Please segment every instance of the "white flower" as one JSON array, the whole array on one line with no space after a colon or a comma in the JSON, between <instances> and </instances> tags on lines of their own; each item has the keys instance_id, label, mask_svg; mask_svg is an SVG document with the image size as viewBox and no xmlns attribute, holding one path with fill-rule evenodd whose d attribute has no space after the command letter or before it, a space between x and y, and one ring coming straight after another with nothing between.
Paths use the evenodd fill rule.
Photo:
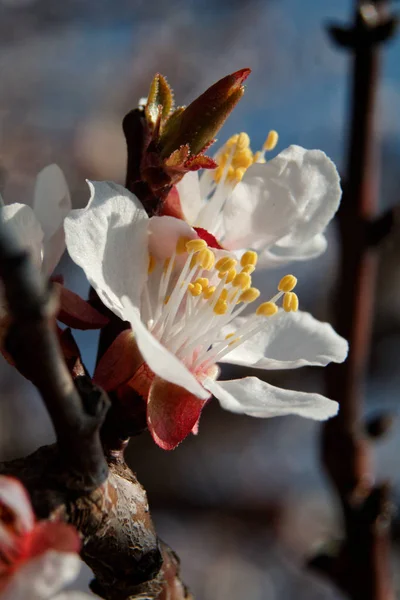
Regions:
<instances>
[{"instance_id":1,"label":"white flower","mask_svg":"<svg viewBox=\"0 0 400 600\"><path fill-rule=\"evenodd\" d=\"M63 228L63 220L71 209L71 203L69 191L64 175L57 165L51 164L43 169L38 175L36 181L32 208L26 204L18 203L2 206L1 211L2 218L12 229L21 246L29 251L34 262L45 274L50 275L58 263L65 249L65 238Z\"/></svg>"},{"instance_id":2,"label":"white flower","mask_svg":"<svg viewBox=\"0 0 400 600\"><path fill-rule=\"evenodd\" d=\"M31 506L27 493L19 481L11 477L0 476L0 600L83 600L90 597L89 595L71 592L55 596L63 587L77 578L81 563L78 553L80 545L79 536L72 526L56 521L36 521Z\"/></svg>"},{"instance_id":3,"label":"white flower","mask_svg":"<svg viewBox=\"0 0 400 600\"><path fill-rule=\"evenodd\" d=\"M335 165L322 151L305 149L298 146L291 146L269 161L265 162L264 151L274 149L278 139L276 132L270 132L262 151L253 155L248 135L244 133L233 136L217 154L215 158L220 167L213 171L204 171L199 180L196 172L186 174L176 186L179 194L180 206L184 218L191 226L202 228L213 234L223 247L235 251L253 249L259 252L259 266L271 266L316 257L325 251L327 245L324 230L338 209L341 193L339 178ZM171 203L177 201L171 195Z\"/></svg>"},{"instance_id":4,"label":"white flower","mask_svg":"<svg viewBox=\"0 0 400 600\"><path fill-rule=\"evenodd\" d=\"M139 200L122 187L112 183L90 183L91 198L87 208L72 211L65 221L67 248L73 260L84 269L88 279L105 305L123 320L130 322L142 358L140 367L129 382L148 402L147 415L149 428L156 442L163 448L172 449L196 426L203 405L213 394L225 409L259 417L266 417L291 413L317 419L325 419L337 413L337 403L319 395L279 389L254 377L230 381L216 381L219 371L215 364L220 361L266 369L296 368L305 365L325 365L331 361L342 362L347 354L347 342L335 333L329 324L319 322L306 313L297 312L297 297L292 290L296 282L293 276L284 277L275 297L261 304L251 317L237 317L247 305L258 298L260 292L251 286L251 275L258 256L253 252L245 253L239 266L231 253L209 247L188 224L181 220L166 216L148 218ZM116 358L125 352L116 339L114 349L115 355L109 362L115 380ZM285 310L279 309L276 303L282 296ZM120 340L127 338L125 331Z\"/></svg>"}]
</instances>

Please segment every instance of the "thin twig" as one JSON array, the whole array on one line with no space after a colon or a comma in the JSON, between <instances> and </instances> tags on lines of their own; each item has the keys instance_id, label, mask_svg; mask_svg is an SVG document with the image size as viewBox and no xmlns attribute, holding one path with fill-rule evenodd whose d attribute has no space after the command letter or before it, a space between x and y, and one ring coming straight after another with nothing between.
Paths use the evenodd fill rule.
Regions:
<instances>
[{"instance_id":1,"label":"thin twig","mask_svg":"<svg viewBox=\"0 0 400 600\"><path fill-rule=\"evenodd\" d=\"M394 27L394 20L385 16L384 2L369 3L357 2L355 25L351 29L331 28L332 37L338 44L351 49L354 53L350 140L346 182L339 216L342 242L342 255L339 288L336 303L336 326L339 333L350 341L350 353L346 363L329 367L327 371L328 395L340 402L340 414L323 427L323 455L325 466L335 486L341 501L344 519L345 538L339 555L327 564L319 563L353 600L389 600L394 597L389 568L389 526L390 516L387 485L374 486L370 444L364 431L362 398L370 344L377 261L375 238L382 237L377 230L383 228L375 220L377 200L377 169L374 121L378 64L378 44L389 37Z\"/></svg>"},{"instance_id":2,"label":"thin twig","mask_svg":"<svg viewBox=\"0 0 400 600\"><path fill-rule=\"evenodd\" d=\"M27 252L21 250L8 228L0 220L0 275L3 282L11 323L6 340L6 349L13 359L18 370L35 384L42 396L52 420L57 437L59 453L68 471L68 487L82 491L87 491L97 487L106 479L108 469L100 441L99 430L108 407L108 400L103 392L89 383L86 377L78 378L73 382L61 352L56 331L56 317L58 301L52 289L33 265Z\"/></svg>"}]
</instances>

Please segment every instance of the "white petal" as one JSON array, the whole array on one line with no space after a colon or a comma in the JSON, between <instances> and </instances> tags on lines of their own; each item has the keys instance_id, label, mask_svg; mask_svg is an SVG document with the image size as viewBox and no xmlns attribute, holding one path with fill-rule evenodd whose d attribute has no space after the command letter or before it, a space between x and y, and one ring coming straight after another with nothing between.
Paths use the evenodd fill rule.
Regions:
<instances>
[{"instance_id":1,"label":"white petal","mask_svg":"<svg viewBox=\"0 0 400 600\"><path fill-rule=\"evenodd\" d=\"M63 229L63 221L70 211L72 206L68 186L63 173L59 167L55 164L51 164L43 169L37 176L34 193L33 208L34 212L42 227L44 234L44 271L50 275L58 263L65 249L65 237Z\"/></svg>"},{"instance_id":2,"label":"white petal","mask_svg":"<svg viewBox=\"0 0 400 600\"><path fill-rule=\"evenodd\" d=\"M223 210L224 228L226 232L223 242L225 246L231 249L237 249L249 247L259 249L272 244L289 233L298 216L297 209L297 204L290 190L275 175L275 171L269 166L273 161L271 163L251 165L246 172L241 182L237 184L227 201Z\"/></svg>"},{"instance_id":3,"label":"white petal","mask_svg":"<svg viewBox=\"0 0 400 600\"><path fill-rule=\"evenodd\" d=\"M30 531L33 527L35 519L28 494L23 485L15 478L7 476L0 476L0 507L3 505L14 514L15 522L15 532L22 534ZM2 525L0 517L0 545L12 545L14 539L7 528Z\"/></svg>"},{"instance_id":4,"label":"white petal","mask_svg":"<svg viewBox=\"0 0 400 600\"><path fill-rule=\"evenodd\" d=\"M318 321L308 313L300 311L287 313L280 309L277 314L264 320L265 325L251 338L225 356L221 361L229 363L264 369L290 369L313 365L318 366L325 366L331 362L342 363L348 354L348 342L336 333L330 324ZM239 318L226 329L226 333L234 332L245 322L245 318Z\"/></svg>"},{"instance_id":5,"label":"white petal","mask_svg":"<svg viewBox=\"0 0 400 600\"><path fill-rule=\"evenodd\" d=\"M28 250L35 265L40 269L42 262L42 244L44 236L42 228L33 211L30 207L24 204L16 203L4 206L1 210L2 218L5 223L9 224L22 248Z\"/></svg>"},{"instance_id":6,"label":"white petal","mask_svg":"<svg viewBox=\"0 0 400 600\"><path fill-rule=\"evenodd\" d=\"M257 264L258 268L265 268L277 266L281 266L290 262L296 261L313 259L319 256L325 252L327 248L327 238L322 234L317 234L307 242L293 247L280 247L279 242L270 248L261 251L258 256L258 260Z\"/></svg>"},{"instance_id":7,"label":"white petal","mask_svg":"<svg viewBox=\"0 0 400 600\"><path fill-rule=\"evenodd\" d=\"M89 281L96 291L104 304L124 320L121 300L122 296L127 295L134 305L138 305L143 284L147 276L148 260L148 226L149 220L146 213L138 199L124 188L111 182L89 182L91 196L88 206L84 209L71 211L64 223L68 251L71 257L84 271Z\"/></svg>"},{"instance_id":8,"label":"white petal","mask_svg":"<svg viewBox=\"0 0 400 600\"><path fill-rule=\"evenodd\" d=\"M2 593L1 600L39 600L49 599L64 586L72 582L77 576L79 572L81 564L79 555L72 553L49 551L35 559L28 562L19 569L12 578L9 584Z\"/></svg>"},{"instance_id":9,"label":"white petal","mask_svg":"<svg viewBox=\"0 0 400 600\"><path fill-rule=\"evenodd\" d=\"M183 220L168 216L152 217L149 222L148 232L149 234L149 252L158 259L162 260L171 257L176 248L177 241L180 237L197 238L198 236L194 229Z\"/></svg>"},{"instance_id":10,"label":"white petal","mask_svg":"<svg viewBox=\"0 0 400 600\"><path fill-rule=\"evenodd\" d=\"M143 357L152 371L161 378L167 381L182 387L201 399L206 399L210 396L195 377L179 359L158 342L158 341L148 330L141 320L139 310L132 305L128 298L123 298L124 310L124 316L131 324L138 347Z\"/></svg>"},{"instance_id":11,"label":"white petal","mask_svg":"<svg viewBox=\"0 0 400 600\"><path fill-rule=\"evenodd\" d=\"M205 387L217 398L223 408L232 412L262 418L281 416L292 414L317 420L325 420L337 414L339 404L319 394L300 392L278 388L254 377L247 377L242 379L215 382L208 378L204 383Z\"/></svg>"},{"instance_id":12,"label":"white petal","mask_svg":"<svg viewBox=\"0 0 400 600\"><path fill-rule=\"evenodd\" d=\"M63 173L59 167L55 164L51 164L40 171L36 179L34 194L33 207L34 212L42 227L46 240L50 239L62 225L64 219L71 209L71 201L68 187Z\"/></svg>"},{"instance_id":13,"label":"white petal","mask_svg":"<svg viewBox=\"0 0 400 600\"><path fill-rule=\"evenodd\" d=\"M275 171L274 177L279 178L280 183L288 189L296 202L300 216L296 221L295 225L284 239L280 240L280 245L292 246L305 243L317 234L322 233L336 212L340 202L341 194L340 179L334 163L321 150L307 150L299 146L290 146L268 163L270 169Z\"/></svg>"},{"instance_id":14,"label":"white petal","mask_svg":"<svg viewBox=\"0 0 400 600\"><path fill-rule=\"evenodd\" d=\"M182 210L186 221L192 225L196 225L196 219L205 202L201 197L200 191L199 178L197 172L187 172L176 186L178 191Z\"/></svg>"}]
</instances>

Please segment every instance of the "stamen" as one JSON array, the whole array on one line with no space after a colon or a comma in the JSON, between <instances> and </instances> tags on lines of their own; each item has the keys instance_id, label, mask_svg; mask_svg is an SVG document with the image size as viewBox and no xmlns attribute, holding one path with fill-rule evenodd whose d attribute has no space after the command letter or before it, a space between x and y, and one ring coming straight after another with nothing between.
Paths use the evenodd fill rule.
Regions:
<instances>
[{"instance_id":1,"label":"stamen","mask_svg":"<svg viewBox=\"0 0 400 600\"><path fill-rule=\"evenodd\" d=\"M241 272L243 273L252 274L255 270L255 266L251 265L246 265L248 266L243 267Z\"/></svg>"},{"instance_id":2,"label":"stamen","mask_svg":"<svg viewBox=\"0 0 400 600\"><path fill-rule=\"evenodd\" d=\"M238 302L243 302L247 304L254 302L260 295L260 291L256 288L252 287L248 289L247 289L240 294Z\"/></svg>"},{"instance_id":3,"label":"stamen","mask_svg":"<svg viewBox=\"0 0 400 600\"><path fill-rule=\"evenodd\" d=\"M151 274L154 270L156 265L156 261L153 255L149 254L148 272L148 274Z\"/></svg>"},{"instance_id":4,"label":"stamen","mask_svg":"<svg viewBox=\"0 0 400 600\"><path fill-rule=\"evenodd\" d=\"M228 304L224 301L220 299L219 299L215 305L213 309L215 314L219 315L223 315L227 312L228 308Z\"/></svg>"},{"instance_id":5,"label":"stamen","mask_svg":"<svg viewBox=\"0 0 400 600\"><path fill-rule=\"evenodd\" d=\"M260 316L264 316L267 317L272 316L278 312L278 307L274 302L268 301L270 302L265 302L263 303L258 307L256 311L256 315Z\"/></svg>"},{"instance_id":6,"label":"stamen","mask_svg":"<svg viewBox=\"0 0 400 600\"><path fill-rule=\"evenodd\" d=\"M225 283L228 284L232 282L235 278L237 273L235 268L231 268L226 274L225 270L224 272L220 272L219 271L218 276L220 279L224 279L225 277Z\"/></svg>"},{"instance_id":7,"label":"stamen","mask_svg":"<svg viewBox=\"0 0 400 600\"><path fill-rule=\"evenodd\" d=\"M295 312L298 310L298 306L299 304L297 295L293 292L288 292L284 294L283 304L282 305L285 312L291 312L291 311Z\"/></svg>"},{"instance_id":8,"label":"stamen","mask_svg":"<svg viewBox=\"0 0 400 600\"><path fill-rule=\"evenodd\" d=\"M258 260L258 256L256 252L252 251L246 251L242 256L240 262L241 266L244 267L250 266L250 265L254 267L256 266Z\"/></svg>"},{"instance_id":9,"label":"stamen","mask_svg":"<svg viewBox=\"0 0 400 600\"><path fill-rule=\"evenodd\" d=\"M190 240L190 238L181 236L179 239L176 245L176 254L181 255L185 253L186 251L186 245Z\"/></svg>"},{"instance_id":10,"label":"stamen","mask_svg":"<svg viewBox=\"0 0 400 600\"><path fill-rule=\"evenodd\" d=\"M196 253L207 248L207 243L202 239L193 239L186 242L185 246L188 253Z\"/></svg>"},{"instance_id":11,"label":"stamen","mask_svg":"<svg viewBox=\"0 0 400 600\"><path fill-rule=\"evenodd\" d=\"M281 279L278 285L278 290L285 293L290 292L296 287L297 282L297 278L294 276L290 274L288 274Z\"/></svg>"},{"instance_id":12,"label":"stamen","mask_svg":"<svg viewBox=\"0 0 400 600\"><path fill-rule=\"evenodd\" d=\"M204 289L203 294L205 299L207 300L211 298L211 297L214 293L216 289L216 287L214 286L209 286L208 288Z\"/></svg>"},{"instance_id":13,"label":"stamen","mask_svg":"<svg viewBox=\"0 0 400 600\"><path fill-rule=\"evenodd\" d=\"M215 269L221 273L224 274L228 272L228 271L236 266L237 262L236 260L228 256L225 256L218 260L215 264Z\"/></svg>"},{"instance_id":14,"label":"stamen","mask_svg":"<svg viewBox=\"0 0 400 600\"><path fill-rule=\"evenodd\" d=\"M277 144L279 139L279 135L278 134L275 130L271 130L268 135L266 140L263 146L263 150L267 151L271 151L275 148Z\"/></svg>"},{"instance_id":15,"label":"stamen","mask_svg":"<svg viewBox=\"0 0 400 600\"><path fill-rule=\"evenodd\" d=\"M233 279L232 284L233 287L237 287L243 290L250 288L251 282L251 277L248 273L240 272L242 273L237 274L235 278Z\"/></svg>"}]
</instances>

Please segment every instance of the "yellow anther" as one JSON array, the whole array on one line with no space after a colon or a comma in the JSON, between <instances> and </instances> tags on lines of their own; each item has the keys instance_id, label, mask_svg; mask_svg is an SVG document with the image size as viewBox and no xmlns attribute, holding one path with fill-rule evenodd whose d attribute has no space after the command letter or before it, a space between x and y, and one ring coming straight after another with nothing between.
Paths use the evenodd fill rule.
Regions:
<instances>
[{"instance_id":1,"label":"yellow anther","mask_svg":"<svg viewBox=\"0 0 400 600\"><path fill-rule=\"evenodd\" d=\"M241 338L240 336L236 338L235 338L231 341L229 342L228 346L231 346L242 339Z\"/></svg>"},{"instance_id":2,"label":"yellow anther","mask_svg":"<svg viewBox=\"0 0 400 600\"><path fill-rule=\"evenodd\" d=\"M236 142L236 146L238 151L242 150L246 148L249 148L250 144L250 138L248 134L244 132L241 132L237 137ZM232 136L235 137L237 136Z\"/></svg>"},{"instance_id":3,"label":"yellow anther","mask_svg":"<svg viewBox=\"0 0 400 600\"><path fill-rule=\"evenodd\" d=\"M148 274L151 274L154 270L156 265L156 261L153 255L149 254L148 270Z\"/></svg>"},{"instance_id":4,"label":"yellow anther","mask_svg":"<svg viewBox=\"0 0 400 600\"><path fill-rule=\"evenodd\" d=\"M236 260L228 256L220 259L219 259L215 265L216 270L223 274L226 273L232 269L236 266L237 262Z\"/></svg>"},{"instance_id":5,"label":"yellow anther","mask_svg":"<svg viewBox=\"0 0 400 600\"><path fill-rule=\"evenodd\" d=\"M228 309L228 305L225 301L221 301L220 298L215 305L213 310L215 314L220 315L222 315L226 313Z\"/></svg>"},{"instance_id":6,"label":"yellow anther","mask_svg":"<svg viewBox=\"0 0 400 600\"><path fill-rule=\"evenodd\" d=\"M298 306L299 304L297 295L293 292L288 292L284 294L283 303L283 309L287 312L291 312L291 311L295 312L298 310Z\"/></svg>"},{"instance_id":7,"label":"yellow anther","mask_svg":"<svg viewBox=\"0 0 400 600\"><path fill-rule=\"evenodd\" d=\"M223 301L224 303L227 299L228 295L228 290L225 288L223 288L220 294L217 302Z\"/></svg>"},{"instance_id":8,"label":"yellow anther","mask_svg":"<svg viewBox=\"0 0 400 600\"><path fill-rule=\"evenodd\" d=\"M248 273L244 273L242 272L238 274L237 274L232 283L232 286L240 288L242 290L246 290L250 288L251 282L251 277Z\"/></svg>"},{"instance_id":9,"label":"yellow anther","mask_svg":"<svg viewBox=\"0 0 400 600\"><path fill-rule=\"evenodd\" d=\"M193 296L200 296L203 290L202 286L198 283L193 283L195 284L190 283L188 286L188 290L191 294Z\"/></svg>"},{"instance_id":10,"label":"yellow anther","mask_svg":"<svg viewBox=\"0 0 400 600\"><path fill-rule=\"evenodd\" d=\"M234 336L236 334L234 332L227 334L225 337L225 339L228 339Z\"/></svg>"},{"instance_id":11,"label":"yellow anther","mask_svg":"<svg viewBox=\"0 0 400 600\"><path fill-rule=\"evenodd\" d=\"M178 239L176 246L176 253L179 255L184 254L186 251L186 245L190 240L190 238L182 236Z\"/></svg>"},{"instance_id":12,"label":"yellow anther","mask_svg":"<svg viewBox=\"0 0 400 600\"><path fill-rule=\"evenodd\" d=\"M197 283L201 285L203 289L209 286L209 280L206 278L197 278L195 282L194 281L195 285Z\"/></svg>"},{"instance_id":13,"label":"yellow anther","mask_svg":"<svg viewBox=\"0 0 400 600\"><path fill-rule=\"evenodd\" d=\"M240 263L242 267L245 267L250 265L255 267L257 263L258 259L258 256L256 252L249 250L244 253L241 258Z\"/></svg>"},{"instance_id":14,"label":"yellow anther","mask_svg":"<svg viewBox=\"0 0 400 600\"><path fill-rule=\"evenodd\" d=\"M297 279L294 275L288 274L281 279L278 286L278 290L287 293L287 292L291 292L295 287L297 283Z\"/></svg>"},{"instance_id":15,"label":"yellow anther","mask_svg":"<svg viewBox=\"0 0 400 600\"><path fill-rule=\"evenodd\" d=\"M205 240L199 239L194 239L187 241L185 245L186 251L189 253L196 253L207 248L207 244Z\"/></svg>"},{"instance_id":16,"label":"yellow anther","mask_svg":"<svg viewBox=\"0 0 400 600\"><path fill-rule=\"evenodd\" d=\"M264 302L257 308L256 313L259 316L263 316L267 317L275 315L278 311L278 307L275 303L271 302Z\"/></svg>"},{"instance_id":17,"label":"yellow anther","mask_svg":"<svg viewBox=\"0 0 400 600\"><path fill-rule=\"evenodd\" d=\"M215 263L215 256L212 250L208 248L204 248L204 249L200 251L197 255L198 264L205 270L211 270L213 267Z\"/></svg>"},{"instance_id":18,"label":"yellow anther","mask_svg":"<svg viewBox=\"0 0 400 600\"><path fill-rule=\"evenodd\" d=\"M234 177L237 182L240 182L242 179L247 169L246 167L240 167L235 169Z\"/></svg>"},{"instance_id":19,"label":"yellow anther","mask_svg":"<svg viewBox=\"0 0 400 600\"><path fill-rule=\"evenodd\" d=\"M214 293L216 289L216 287L214 286L209 286L209 287L203 290L204 298L207 300L211 298L211 297Z\"/></svg>"},{"instance_id":20,"label":"yellow anther","mask_svg":"<svg viewBox=\"0 0 400 600\"><path fill-rule=\"evenodd\" d=\"M274 130L271 130L268 134L267 138L263 146L263 149L267 151L272 151L276 146L278 142L279 137L278 133Z\"/></svg>"},{"instance_id":21,"label":"yellow anther","mask_svg":"<svg viewBox=\"0 0 400 600\"><path fill-rule=\"evenodd\" d=\"M227 273L223 272L219 272L218 276L220 279L224 279L225 277L225 283L230 283L233 281L237 274L236 269L232 268Z\"/></svg>"},{"instance_id":22,"label":"yellow anther","mask_svg":"<svg viewBox=\"0 0 400 600\"><path fill-rule=\"evenodd\" d=\"M253 265L246 265L246 266L242 268L241 272L243 273L252 274L255 270L255 266Z\"/></svg>"},{"instance_id":23,"label":"yellow anther","mask_svg":"<svg viewBox=\"0 0 400 600\"><path fill-rule=\"evenodd\" d=\"M243 291L239 297L239 302L250 303L255 301L260 295L260 291L256 288L252 287Z\"/></svg>"},{"instance_id":24,"label":"yellow anther","mask_svg":"<svg viewBox=\"0 0 400 600\"><path fill-rule=\"evenodd\" d=\"M253 154L250 147L250 139L247 133L242 132L231 137L226 143L217 155L218 168L214 172L214 179L218 184L226 170L226 180L232 183L236 183L241 180L246 170L253 162Z\"/></svg>"},{"instance_id":25,"label":"yellow anther","mask_svg":"<svg viewBox=\"0 0 400 600\"><path fill-rule=\"evenodd\" d=\"M165 297L164 304L166 305L168 302L170 298L170 295L168 295Z\"/></svg>"},{"instance_id":26,"label":"yellow anther","mask_svg":"<svg viewBox=\"0 0 400 600\"><path fill-rule=\"evenodd\" d=\"M166 259L165 259L163 267L163 271L165 274L168 269L171 259L172 258L168 258Z\"/></svg>"}]
</instances>

